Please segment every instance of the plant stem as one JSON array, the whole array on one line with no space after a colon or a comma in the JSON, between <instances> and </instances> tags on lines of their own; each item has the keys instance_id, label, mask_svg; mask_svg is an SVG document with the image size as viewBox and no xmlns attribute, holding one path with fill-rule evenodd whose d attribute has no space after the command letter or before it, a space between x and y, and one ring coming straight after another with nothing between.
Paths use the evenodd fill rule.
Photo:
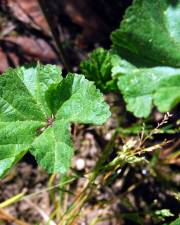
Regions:
<instances>
[{"instance_id":1,"label":"plant stem","mask_svg":"<svg viewBox=\"0 0 180 225\"><path fill-rule=\"evenodd\" d=\"M112 153L114 144L114 140L116 139L118 133L118 129L117 131L116 129L110 141L105 148L103 152L103 154L95 166L95 168L94 168L92 173L90 177L90 181L93 182L101 171L103 167L103 165L108 158L111 153Z\"/></svg>"},{"instance_id":2,"label":"plant stem","mask_svg":"<svg viewBox=\"0 0 180 225\"><path fill-rule=\"evenodd\" d=\"M59 36L57 31L57 27L53 20L52 12L51 12L49 7L48 5L48 1L44 0L38 0L39 5L45 17L50 30L52 35L52 37L56 45L58 51L58 55L60 59L63 63L68 72L72 72L72 69L70 65L68 60L67 59L64 49L61 42L60 41Z\"/></svg>"}]
</instances>

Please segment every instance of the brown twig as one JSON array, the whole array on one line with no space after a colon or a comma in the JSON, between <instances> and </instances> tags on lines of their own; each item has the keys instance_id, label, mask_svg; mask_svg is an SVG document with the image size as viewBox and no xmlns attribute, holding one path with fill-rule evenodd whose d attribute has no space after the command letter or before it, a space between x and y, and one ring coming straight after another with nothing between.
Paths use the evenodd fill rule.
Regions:
<instances>
[{"instance_id":1,"label":"brown twig","mask_svg":"<svg viewBox=\"0 0 180 225\"><path fill-rule=\"evenodd\" d=\"M18 219L15 217L6 212L5 210L1 209L0 210L0 220L8 221L9 222L13 223L14 222L19 225L30 225L30 224Z\"/></svg>"}]
</instances>

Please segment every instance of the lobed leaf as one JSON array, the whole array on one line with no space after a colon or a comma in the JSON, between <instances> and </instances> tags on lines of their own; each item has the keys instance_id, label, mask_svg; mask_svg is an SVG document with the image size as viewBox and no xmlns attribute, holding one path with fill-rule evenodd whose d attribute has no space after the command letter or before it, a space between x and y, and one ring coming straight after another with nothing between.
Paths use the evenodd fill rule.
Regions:
<instances>
[{"instance_id":1,"label":"lobed leaf","mask_svg":"<svg viewBox=\"0 0 180 225\"><path fill-rule=\"evenodd\" d=\"M153 105L157 106L158 110L161 112L166 112L171 110L174 106L180 102L180 69L173 68L169 67L164 67L142 68L137 68L133 67L126 70L125 74L122 73L123 70L121 64L118 68L118 66L114 67L114 71L116 71L115 76L118 76L118 87L122 94L127 104L127 109L131 112L133 112L136 117L147 117L150 115Z\"/></svg>"},{"instance_id":2,"label":"lobed leaf","mask_svg":"<svg viewBox=\"0 0 180 225\"><path fill-rule=\"evenodd\" d=\"M50 65L43 66L39 64L35 67L22 67L15 69L8 69L0 78L0 166L0 178L28 151L33 154L41 166L51 173L58 172L65 173L70 166L71 158L73 154L73 147L70 132L70 125L74 122L101 124L105 122L110 115L109 109L103 98L102 94L96 89L93 83L86 80L83 75L69 74L64 80L61 75L61 71L58 67Z\"/></svg>"},{"instance_id":3,"label":"lobed leaf","mask_svg":"<svg viewBox=\"0 0 180 225\"><path fill-rule=\"evenodd\" d=\"M152 106L155 105L160 112L167 112L180 102L180 38L180 1L156 0L135 0L132 5L128 9L122 22L119 29L112 33L113 50L117 55L114 57L112 65L112 76L118 79L118 87L122 94L127 104L127 110L132 111L136 117L148 117L151 112Z\"/></svg>"}]
</instances>

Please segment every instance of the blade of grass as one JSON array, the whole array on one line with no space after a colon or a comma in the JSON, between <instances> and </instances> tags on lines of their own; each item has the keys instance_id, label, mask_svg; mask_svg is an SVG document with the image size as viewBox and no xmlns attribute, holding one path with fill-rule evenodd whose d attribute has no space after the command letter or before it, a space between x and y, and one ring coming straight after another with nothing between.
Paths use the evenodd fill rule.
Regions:
<instances>
[{"instance_id":1,"label":"blade of grass","mask_svg":"<svg viewBox=\"0 0 180 225\"><path fill-rule=\"evenodd\" d=\"M94 185L94 182L97 177L101 172L103 168L104 164L113 150L114 142L118 134L118 130L116 130L113 135L110 141L105 148L105 149L101 158L97 163L95 167L92 172L87 176L87 180L82 191L75 199L71 205L68 209L64 214L60 221L59 221L58 225L74 225L75 223L75 221L80 213L81 209L89 197L91 193L92 189Z\"/></svg>"},{"instance_id":2,"label":"blade of grass","mask_svg":"<svg viewBox=\"0 0 180 225\"><path fill-rule=\"evenodd\" d=\"M18 201L19 201L24 197L26 192L22 192L22 193L16 195L11 198L8 199L1 203L0 204L0 209L7 207L17 202Z\"/></svg>"}]
</instances>

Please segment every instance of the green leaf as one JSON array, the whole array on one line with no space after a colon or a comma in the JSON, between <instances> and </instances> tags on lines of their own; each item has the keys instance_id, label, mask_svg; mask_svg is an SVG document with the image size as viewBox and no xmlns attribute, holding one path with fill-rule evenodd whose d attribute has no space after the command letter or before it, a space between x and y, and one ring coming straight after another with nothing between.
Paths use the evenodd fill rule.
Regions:
<instances>
[{"instance_id":1,"label":"green leaf","mask_svg":"<svg viewBox=\"0 0 180 225\"><path fill-rule=\"evenodd\" d=\"M56 118L56 121L53 126L45 131L41 137L37 140L33 146L35 148L31 152L35 155L38 162L50 172L56 171L63 172L67 171L70 165L70 160L72 156L73 152L72 143L70 137L70 131L69 124L73 122L90 124L91 123L99 125L105 122L110 115L107 104L103 101L103 97L101 93L96 89L92 82L90 82L83 77L85 76L74 74L68 74L67 76L61 83L50 88L46 95L49 106L53 111ZM44 146L45 142L48 146L47 149L52 149L46 153L44 151ZM51 142L46 142L49 138L47 137L51 137ZM62 135L58 139L58 134ZM63 164L59 164L62 160Z\"/></svg>"},{"instance_id":2,"label":"green leaf","mask_svg":"<svg viewBox=\"0 0 180 225\"><path fill-rule=\"evenodd\" d=\"M57 86L50 89L47 95L47 100L51 109L54 109L54 113L56 114L56 119L62 119L66 120L70 122L85 123L92 123L98 125L104 123L109 115L108 108L107 104L103 101L103 96L97 88L93 84L93 82L89 82L88 80L84 79L84 76L75 74L71 74L69 73L65 79Z\"/></svg>"},{"instance_id":3,"label":"green leaf","mask_svg":"<svg viewBox=\"0 0 180 225\"><path fill-rule=\"evenodd\" d=\"M49 127L33 142L31 152L35 157L38 163L46 170L50 173L58 172L65 173L68 169L70 166L71 160L73 153L73 147L72 142L70 136L70 125L68 121L64 120L58 120L53 123L53 125Z\"/></svg>"},{"instance_id":4,"label":"green leaf","mask_svg":"<svg viewBox=\"0 0 180 225\"><path fill-rule=\"evenodd\" d=\"M73 149L70 132L70 126L72 122L89 123L100 124L104 123L110 114L107 104L104 102L102 94L96 89L92 82L87 81L82 75L69 74L64 80L61 76L61 72L58 67L50 65L45 66L37 65L38 66L28 68L22 67L15 69L10 69L0 77L0 178L29 150L36 158L39 164L50 173L57 172L65 173L70 166L71 158L73 154Z\"/></svg>"},{"instance_id":5,"label":"green leaf","mask_svg":"<svg viewBox=\"0 0 180 225\"><path fill-rule=\"evenodd\" d=\"M16 162L22 158L26 152L26 150L24 151L22 150L24 145L18 146L22 148L21 150L17 148L19 147L13 148L13 146L9 145L9 149L7 148L3 148L3 146L1 147L0 154L1 155L0 158L0 177L1 177L10 169L14 166ZM13 153L6 155L5 153L9 150L13 150Z\"/></svg>"},{"instance_id":6,"label":"green leaf","mask_svg":"<svg viewBox=\"0 0 180 225\"><path fill-rule=\"evenodd\" d=\"M179 225L180 223L180 217L178 218L169 224L170 225Z\"/></svg>"},{"instance_id":7,"label":"green leaf","mask_svg":"<svg viewBox=\"0 0 180 225\"><path fill-rule=\"evenodd\" d=\"M119 29L112 33L113 49L120 55L124 58L136 65L147 66L166 66L179 67L180 65L180 1L158 0L135 0L132 6L129 7L121 24Z\"/></svg>"},{"instance_id":8,"label":"green leaf","mask_svg":"<svg viewBox=\"0 0 180 225\"><path fill-rule=\"evenodd\" d=\"M89 59L88 59L84 61L80 64L80 69L81 71L87 78L88 79L95 82L96 86L102 91L105 92L110 89L111 90L117 89L114 83L112 82L111 73L112 66L111 61L111 55L110 51L108 51L102 48L97 48L97 49L93 51L90 55Z\"/></svg>"},{"instance_id":9,"label":"green leaf","mask_svg":"<svg viewBox=\"0 0 180 225\"><path fill-rule=\"evenodd\" d=\"M82 63L80 67L87 77L95 82L100 89L106 92L119 89L123 97L127 104L127 109L138 117L148 117L154 104L160 112L167 112L180 102L180 29L180 1L158 0L134 0L132 5L127 10L118 30L113 32L111 37L113 45L110 51L104 50L101 48L96 50L91 54L90 59ZM111 76L109 71L111 69Z\"/></svg>"},{"instance_id":10,"label":"green leaf","mask_svg":"<svg viewBox=\"0 0 180 225\"><path fill-rule=\"evenodd\" d=\"M119 87L127 103L127 109L132 112L138 117L146 117L150 114L152 107L153 102L160 112L166 112L171 110L176 104L180 102L180 69L176 69L164 67L155 67L157 68L145 69L139 69L135 70L130 74L126 74L126 76L119 77L118 87Z\"/></svg>"},{"instance_id":11,"label":"green leaf","mask_svg":"<svg viewBox=\"0 0 180 225\"><path fill-rule=\"evenodd\" d=\"M112 67L111 74L112 72L112 77L113 79L117 78L122 75L125 75L132 72L133 70L137 68L137 67L133 65L127 61L123 59L118 55L116 54L112 54L111 59Z\"/></svg>"},{"instance_id":12,"label":"green leaf","mask_svg":"<svg viewBox=\"0 0 180 225\"><path fill-rule=\"evenodd\" d=\"M127 110L134 113L135 117L147 117L150 115L153 105L157 106L158 110L161 112L166 112L171 110L174 106L180 102L180 68L180 39L180 2L178 1L173 2L166 0L135 0L132 5L128 9L119 29L112 33L113 51L120 55L113 56L112 63L112 76L118 80L118 87L122 94L127 104Z\"/></svg>"},{"instance_id":13,"label":"green leaf","mask_svg":"<svg viewBox=\"0 0 180 225\"><path fill-rule=\"evenodd\" d=\"M52 112L50 112L45 100L45 93L52 84L58 83L63 79L61 75L62 71L61 72L61 68L55 66L49 65L44 66L40 65L38 65L38 66L34 68L32 67L21 67L20 70L19 76L33 97L43 108L44 113L47 115L51 113Z\"/></svg>"},{"instance_id":14,"label":"green leaf","mask_svg":"<svg viewBox=\"0 0 180 225\"><path fill-rule=\"evenodd\" d=\"M157 107L160 112L166 112L171 110L174 106L180 102L180 69L177 69L169 67L155 67L146 69L140 68L133 69L123 76L119 74L118 81L118 86L121 92L122 93L127 104L127 109L131 112L133 112L136 117L147 117L151 112L153 104Z\"/></svg>"},{"instance_id":15,"label":"green leaf","mask_svg":"<svg viewBox=\"0 0 180 225\"><path fill-rule=\"evenodd\" d=\"M43 97L45 100L45 92L50 86L54 82L58 82L62 79L60 75L61 71L57 67L48 65L46 66L37 65L37 67L33 68L27 68L23 67L15 69L10 69L5 72L0 78L0 147L0 178L6 172L27 152L30 147L31 143L36 139L37 135L37 130L41 128L46 125L46 118L48 115L47 109L47 105L45 101L43 103Z\"/></svg>"}]
</instances>

